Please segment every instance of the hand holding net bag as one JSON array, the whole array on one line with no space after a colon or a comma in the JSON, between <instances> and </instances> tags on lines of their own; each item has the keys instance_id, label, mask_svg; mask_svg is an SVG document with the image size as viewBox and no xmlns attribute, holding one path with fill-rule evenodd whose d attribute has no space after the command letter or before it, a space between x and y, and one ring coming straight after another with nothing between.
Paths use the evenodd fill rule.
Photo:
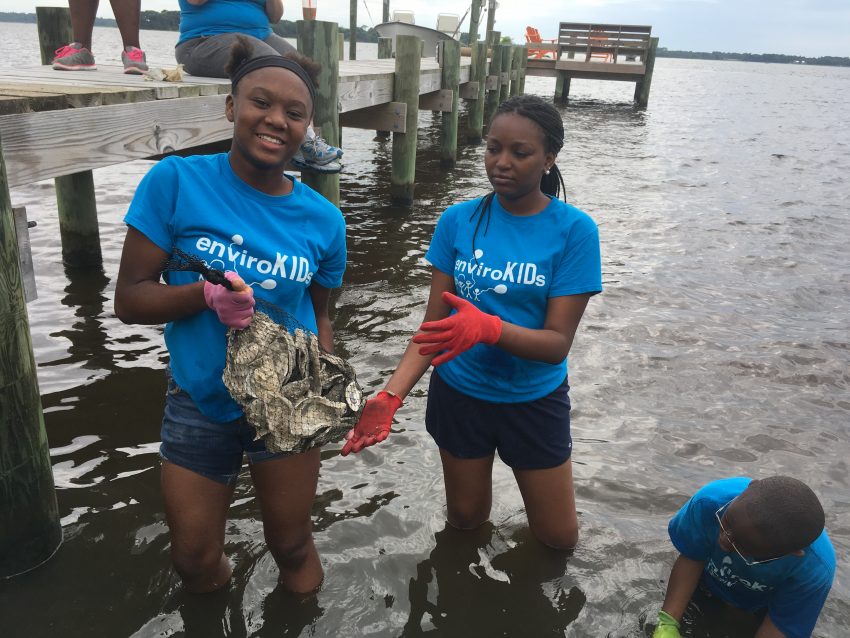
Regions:
<instances>
[{"instance_id":1,"label":"hand holding net bag","mask_svg":"<svg viewBox=\"0 0 850 638\"><path fill-rule=\"evenodd\" d=\"M239 330L230 328L227 334L226 362L222 379L230 394L243 410L246 418L270 451L295 453L341 439L357 423L364 404L362 390L357 382L355 371L347 361L322 349L316 334L301 324L290 312L257 297L253 319L247 328ZM171 256L163 266L162 271L196 271L209 282L232 289L232 284L221 271L209 268L204 261L175 247Z\"/></svg>"}]
</instances>

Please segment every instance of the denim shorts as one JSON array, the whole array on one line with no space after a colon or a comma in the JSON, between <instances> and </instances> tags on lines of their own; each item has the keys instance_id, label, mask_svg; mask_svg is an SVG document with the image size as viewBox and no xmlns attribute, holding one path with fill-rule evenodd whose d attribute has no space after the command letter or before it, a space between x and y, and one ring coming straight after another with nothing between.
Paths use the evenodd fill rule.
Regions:
<instances>
[{"instance_id":1,"label":"denim shorts","mask_svg":"<svg viewBox=\"0 0 850 638\"><path fill-rule=\"evenodd\" d=\"M290 455L288 453L274 453L267 450L262 440L255 440L255 430L243 417L233 421L222 423L212 421L201 413L189 395L175 384L169 374L165 407L161 431L160 456L167 461L218 482L229 485L234 483L242 467L243 453L247 455L250 464Z\"/></svg>"},{"instance_id":2,"label":"denim shorts","mask_svg":"<svg viewBox=\"0 0 850 638\"><path fill-rule=\"evenodd\" d=\"M562 464L571 457L572 445L570 430L570 404L568 378L549 395L533 401L517 403L494 403L469 396L454 389L443 380L436 369L431 373L426 414L426 428L439 447L458 458L465 459L483 458L498 452L500 458L510 467L518 470L551 468Z\"/></svg>"}]
</instances>

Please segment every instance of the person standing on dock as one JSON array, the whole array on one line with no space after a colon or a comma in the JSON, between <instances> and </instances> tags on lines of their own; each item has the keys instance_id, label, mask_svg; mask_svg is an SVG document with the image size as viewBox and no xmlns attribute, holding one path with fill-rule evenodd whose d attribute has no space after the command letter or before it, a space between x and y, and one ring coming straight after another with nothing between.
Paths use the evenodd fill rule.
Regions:
<instances>
[{"instance_id":1,"label":"person standing on dock","mask_svg":"<svg viewBox=\"0 0 850 638\"><path fill-rule=\"evenodd\" d=\"M566 360L589 298L602 290L599 238L596 224L587 214L557 198L564 184L555 162L565 138L560 112L537 96L517 96L504 101L491 120L485 153L485 169L494 190L482 198L451 206L440 217L426 258L432 265L432 280L425 318L384 389L367 402L358 424L349 433L341 454L355 453L388 437L394 412L431 364L435 367L431 374L426 415L426 428L439 447L444 473L448 524L461 529L476 528L488 519L492 502L492 467L496 452L512 468L522 495L531 531L542 543L558 549L572 549L579 540L571 461L570 406Z\"/></svg>"},{"instance_id":2,"label":"person standing on dock","mask_svg":"<svg viewBox=\"0 0 850 638\"><path fill-rule=\"evenodd\" d=\"M92 52L92 36L99 0L69 0L69 6L74 42L62 47L56 51L52 63L53 69L74 71L81 70L96 70L95 58ZM141 0L110 0L117 25L122 39L123 47L121 57L124 67L124 74L142 74L148 70L145 53L141 50L139 38Z\"/></svg>"},{"instance_id":3,"label":"person standing on dock","mask_svg":"<svg viewBox=\"0 0 850 638\"><path fill-rule=\"evenodd\" d=\"M283 14L283 0L179 0L180 12L180 35L175 50L176 59L190 75L202 77L226 77L224 70L237 35L248 36L254 55L284 55L297 49L273 31L270 25L279 22ZM341 169L339 161L343 154L342 150L327 143L309 126L304 144L292 160L292 164L298 168L324 173L338 173Z\"/></svg>"},{"instance_id":4,"label":"person standing on dock","mask_svg":"<svg viewBox=\"0 0 850 638\"><path fill-rule=\"evenodd\" d=\"M307 186L284 174L284 168L301 144L314 111L318 65L297 53L256 57L245 38L234 46L228 70L233 85L225 106L225 115L234 125L230 153L167 158L154 165L138 187L125 219L128 226L115 292L115 313L124 323L165 324L165 338L170 356L168 389L161 433L161 480L174 565L188 591L199 593L223 588L232 571L224 550L226 516L245 454L248 458L268 546L279 568L279 581L286 589L307 594L318 588L324 575L313 539L311 513L320 467L320 447L300 453L271 453L257 436L223 383L228 328L244 329L253 319L254 295L278 307L316 333L323 349L333 352L333 336L329 314L330 290L341 285L346 259L345 223L340 210ZM228 268L233 290L201 280L192 272L162 272L164 262L177 249Z\"/></svg>"}]
</instances>

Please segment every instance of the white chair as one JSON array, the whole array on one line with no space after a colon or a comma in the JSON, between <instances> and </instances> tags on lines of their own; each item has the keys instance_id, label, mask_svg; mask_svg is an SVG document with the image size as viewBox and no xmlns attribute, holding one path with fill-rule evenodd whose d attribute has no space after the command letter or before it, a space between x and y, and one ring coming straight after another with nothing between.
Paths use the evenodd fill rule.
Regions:
<instances>
[{"instance_id":1,"label":"white chair","mask_svg":"<svg viewBox=\"0 0 850 638\"><path fill-rule=\"evenodd\" d=\"M405 23L410 24L415 24L414 15L413 11L402 10L398 10L393 12L393 21Z\"/></svg>"},{"instance_id":2,"label":"white chair","mask_svg":"<svg viewBox=\"0 0 850 638\"><path fill-rule=\"evenodd\" d=\"M458 30L460 19L457 14L438 14L436 30L453 37Z\"/></svg>"}]
</instances>

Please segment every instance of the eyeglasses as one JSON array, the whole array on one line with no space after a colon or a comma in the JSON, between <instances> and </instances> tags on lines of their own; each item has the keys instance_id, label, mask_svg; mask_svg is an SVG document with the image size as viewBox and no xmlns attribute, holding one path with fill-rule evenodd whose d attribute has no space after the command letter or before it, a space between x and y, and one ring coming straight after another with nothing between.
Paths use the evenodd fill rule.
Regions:
<instances>
[{"instance_id":1,"label":"eyeglasses","mask_svg":"<svg viewBox=\"0 0 850 638\"><path fill-rule=\"evenodd\" d=\"M715 513L716 518L720 527L721 532L726 538L726 539L733 548L735 552L747 566L752 566L766 563L774 561L784 557L785 556L779 556L762 560L752 560L746 557L737 547L734 542L731 534L724 526L722 521L721 514L736 499L733 499L720 507Z\"/></svg>"}]
</instances>

